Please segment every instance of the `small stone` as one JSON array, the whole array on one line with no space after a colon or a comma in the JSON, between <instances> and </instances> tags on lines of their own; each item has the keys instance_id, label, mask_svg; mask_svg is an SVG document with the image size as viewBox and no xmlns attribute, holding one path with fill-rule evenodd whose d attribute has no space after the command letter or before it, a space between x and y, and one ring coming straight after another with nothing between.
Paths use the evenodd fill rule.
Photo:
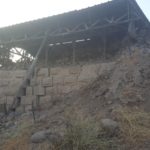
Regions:
<instances>
[{"instance_id":1,"label":"small stone","mask_svg":"<svg viewBox=\"0 0 150 150\"><path fill-rule=\"evenodd\" d=\"M43 130L45 131L41 131L34 133L31 137L31 142L34 143L41 143L47 140L51 143L57 143L61 141L62 137L61 138L60 134L52 132L49 130Z\"/></svg>"},{"instance_id":2,"label":"small stone","mask_svg":"<svg viewBox=\"0 0 150 150\"><path fill-rule=\"evenodd\" d=\"M116 132L119 127L118 123L115 121L111 119L102 119L101 122L102 128L106 131L108 135L112 135L116 133Z\"/></svg>"},{"instance_id":3,"label":"small stone","mask_svg":"<svg viewBox=\"0 0 150 150\"><path fill-rule=\"evenodd\" d=\"M41 143L45 141L47 137L46 135L46 131L41 131L34 133L31 137L31 142L34 143Z\"/></svg>"}]
</instances>

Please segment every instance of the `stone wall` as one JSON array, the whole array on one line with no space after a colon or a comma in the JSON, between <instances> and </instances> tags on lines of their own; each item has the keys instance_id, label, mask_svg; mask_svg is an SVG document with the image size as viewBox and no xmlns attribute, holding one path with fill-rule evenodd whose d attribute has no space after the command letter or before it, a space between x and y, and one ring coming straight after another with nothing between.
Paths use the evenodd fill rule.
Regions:
<instances>
[{"instance_id":1,"label":"stone wall","mask_svg":"<svg viewBox=\"0 0 150 150\"><path fill-rule=\"evenodd\" d=\"M23 106L27 109L31 109L32 102L33 103L43 103L47 101L49 101L54 97L58 96L60 97L65 95L73 91L79 90L87 85L98 77L105 70L110 70L114 65L113 61L109 63L97 63L82 65L70 66L62 67L46 68L42 68L36 69L34 77L31 79L30 84L26 89L26 95L21 97L22 101L22 106ZM22 81L26 72L25 70L21 70L17 71L0 71L0 104L6 103L8 106L12 103L13 97Z\"/></svg>"}]
</instances>

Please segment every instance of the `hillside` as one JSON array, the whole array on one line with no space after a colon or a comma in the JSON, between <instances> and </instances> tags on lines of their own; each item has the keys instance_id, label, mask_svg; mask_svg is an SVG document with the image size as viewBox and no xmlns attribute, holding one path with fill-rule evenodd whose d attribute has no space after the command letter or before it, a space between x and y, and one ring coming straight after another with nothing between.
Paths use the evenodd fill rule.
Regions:
<instances>
[{"instance_id":1,"label":"hillside","mask_svg":"<svg viewBox=\"0 0 150 150\"><path fill-rule=\"evenodd\" d=\"M149 90L150 88L150 48L145 45L133 45L129 51L127 48L122 50L115 60L113 65L102 70L97 70L98 78L79 90L72 92L61 97L55 96L50 102L44 103L35 111L33 116L32 111L22 114L19 108L15 114L11 114L6 118L1 119L0 130L0 149L3 150L74 150L150 150L150 99L149 101L150 94Z\"/></svg>"}]
</instances>

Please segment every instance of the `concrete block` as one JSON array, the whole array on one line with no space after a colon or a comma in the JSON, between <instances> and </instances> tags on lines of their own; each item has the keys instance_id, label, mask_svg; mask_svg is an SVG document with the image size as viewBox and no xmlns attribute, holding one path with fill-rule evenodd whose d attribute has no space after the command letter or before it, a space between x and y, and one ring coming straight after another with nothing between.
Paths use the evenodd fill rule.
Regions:
<instances>
[{"instance_id":1,"label":"concrete block","mask_svg":"<svg viewBox=\"0 0 150 150\"><path fill-rule=\"evenodd\" d=\"M27 87L26 90L26 95L29 96L33 95L33 87Z\"/></svg>"},{"instance_id":2,"label":"concrete block","mask_svg":"<svg viewBox=\"0 0 150 150\"><path fill-rule=\"evenodd\" d=\"M70 85L66 85L62 86L58 86L57 89L57 94L56 95L68 94L68 93L72 92L72 86Z\"/></svg>"},{"instance_id":3,"label":"concrete block","mask_svg":"<svg viewBox=\"0 0 150 150\"><path fill-rule=\"evenodd\" d=\"M114 67L116 63L114 62L110 62L108 63L102 63L98 66L100 67L97 67L97 74L100 75L106 71L109 71L114 68Z\"/></svg>"},{"instance_id":4,"label":"concrete block","mask_svg":"<svg viewBox=\"0 0 150 150\"><path fill-rule=\"evenodd\" d=\"M73 75L68 76L64 77L64 85L68 84L72 84L77 83L77 76Z\"/></svg>"},{"instance_id":5,"label":"concrete block","mask_svg":"<svg viewBox=\"0 0 150 150\"><path fill-rule=\"evenodd\" d=\"M23 80L21 79L11 79L9 82L9 86L14 87L19 87L21 84Z\"/></svg>"},{"instance_id":6,"label":"concrete block","mask_svg":"<svg viewBox=\"0 0 150 150\"><path fill-rule=\"evenodd\" d=\"M52 100L52 96L48 95L46 96L40 96L40 104L42 104L50 102Z\"/></svg>"},{"instance_id":7,"label":"concrete block","mask_svg":"<svg viewBox=\"0 0 150 150\"><path fill-rule=\"evenodd\" d=\"M36 77L35 79L37 86L38 84L42 84L42 81L44 77L40 76Z\"/></svg>"},{"instance_id":8,"label":"concrete block","mask_svg":"<svg viewBox=\"0 0 150 150\"><path fill-rule=\"evenodd\" d=\"M35 96L22 96L21 99L21 104L24 105L32 105L32 102L36 102L37 101L37 97Z\"/></svg>"},{"instance_id":9,"label":"concrete block","mask_svg":"<svg viewBox=\"0 0 150 150\"><path fill-rule=\"evenodd\" d=\"M19 86L17 87L18 86L14 87L16 86L8 86L10 87L5 87L3 90L3 95L10 96L14 96L18 90Z\"/></svg>"},{"instance_id":10,"label":"concrete block","mask_svg":"<svg viewBox=\"0 0 150 150\"><path fill-rule=\"evenodd\" d=\"M23 105L24 109L25 112L32 111L32 105L28 104L30 105Z\"/></svg>"},{"instance_id":11,"label":"concrete block","mask_svg":"<svg viewBox=\"0 0 150 150\"><path fill-rule=\"evenodd\" d=\"M0 79L0 87L7 86L9 85L9 79Z\"/></svg>"},{"instance_id":12,"label":"concrete block","mask_svg":"<svg viewBox=\"0 0 150 150\"><path fill-rule=\"evenodd\" d=\"M98 64L92 64L90 65L86 65L82 67L82 70L78 78L78 82L79 81L89 82L97 78L98 76L97 70L100 65Z\"/></svg>"},{"instance_id":13,"label":"concrete block","mask_svg":"<svg viewBox=\"0 0 150 150\"><path fill-rule=\"evenodd\" d=\"M6 96L1 96L0 99L0 104L2 104L7 103Z\"/></svg>"},{"instance_id":14,"label":"concrete block","mask_svg":"<svg viewBox=\"0 0 150 150\"><path fill-rule=\"evenodd\" d=\"M69 74L69 68L67 67L54 67L56 68L51 68L50 71L50 76L55 76L55 75L63 77L61 76L68 76Z\"/></svg>"},{"instance_id":15,"label":"concrete block","mask_svg":"<svg viewBox=\"0 0 150 150\"><path fill-rule=\"evenodd\" d=\"M32 78L30 81L30 85L32 86L36 86L37 84L37 82L35 78Z\"/></svg>"},{"instance_id":16,"label":"concrete block","mask_svg":"<svg viewBox=\"0 0 150 150\"><path fill-rule=\"evenodd\" d=\"M45 88L41 86L35 86L34 89L34 95L38 95L41 96L45 95Z\"/></svg>"},{"instance_id":17,"label":"concrete block","mask_svg":"<svg viewBox=\"0 0 150 150\"><path fill-rule=\"evenodd\" d=\"M58 67L56 68L51 68L50 71L50 76L57 75L59 74L60 70L60 68Z\"/></svg>"},{"instance_id":18,"label":"concrete block","mask_svg":"<svg viewBox=\"0 0 150 150\"><path fill-rule=\"evenodd\" d=\"M46 87L45 90L45 94L48 95L52 95L56 94L56 91L54 87Z\"/></svg>"},{"instance_id":19,"label":"concrete block","mask_svg":"<svg viewBox=\"0 0 150 150\"><path fill-rule=\"evenodd\" d=\"M6 96L6 101L7 105L11 105L12 104L14 100L14 96Z\"/></svg>"},{"instance_id":20,"label":"concrete block","mask_svg":"<svg viewBox=\"0 0 150 150\"><path fill-rule=\"evenodd\" d=\"M58 85L63 85L64 83L64 78L60 76L53 76L52 78L53 82L53 86Z\"/></svg>"},{"instance_id":21,"label":"concrete block","mask_svg":"<svg viewBox=\"0 0 150 150\"><path fill-rule=\"evenodd\" d=\"M70 74L74 74L79 75L82 69L82 67L80 66L74 66L69 68L69 72Z\"/></svg>"},{"instance_id":22,"label":"concrete block","mask_svg":"<svg viewBox=\"0 0 150 150\"><path fill-rule=\"evenodd\" d=\"M49 87L53 86L53 82L52 77L47 77L49 78L43 78L42 83L43 86L46 87L48 86Z\"/></svg>"},{"instance_id":23,"label":"concrete block","mask_svg":"<svg viewBox=\"0 0 150 150\"><path fill-rule=\"evenodd\" d=\"M24 78L26 76L27 72L26 70L16 70L12 72L14 77L17 78Z\"/></svg>"},{"instance_id":24,"label":"concrete block","mask_svg":"<svg viewBox=\"0 0 150 150\"><path fill-rule=\"evenodd\" d=\"M0 79L9 79L10 77L10 71L0 70Z\"/></svg>"},{"instance_id":25,"label":"concrete block","mask_svg":"<svg viewBox=\"0 0 150 150\"><path fill-rule=\"evenodd\" d=\"M37 73L37 76L42 77L48 77L49 76L49 72L48 68L40 68Z\"/></svg>"},{"instance_id":26,"label":"concrete block","mask_svg":"<svg viewBox=\"0 0 150 150\"><path fill-rule=\"evenodd\" d=\"M63 94L67 94L71 92L72 92L72 86L68 85L64 85L66 86L60 86L59 89L62 93Z\"/></svg>"}]
</instances>

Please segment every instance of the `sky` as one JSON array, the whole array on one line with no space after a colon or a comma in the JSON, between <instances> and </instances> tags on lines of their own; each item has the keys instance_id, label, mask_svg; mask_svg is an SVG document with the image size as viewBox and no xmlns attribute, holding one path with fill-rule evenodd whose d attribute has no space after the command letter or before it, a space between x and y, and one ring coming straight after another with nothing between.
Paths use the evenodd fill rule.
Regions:
<instances>
[{"instance_id":1,"label":"sky","mask_svg":"<svg viewBox=\"0 0 150 150\"><path fill-rule=\"evenodd\" d=\"M54 15L73 10L77 10L83 8L87 8L85 7L91 6L105 2L109 1L107 0L63 0L0 0L1 7L0 10L0 27L8 26L11 25L24 22L41 18ZM144 12L150 21L150 0L137 0L137 1Z\"/></svg>"}]
</instances>

